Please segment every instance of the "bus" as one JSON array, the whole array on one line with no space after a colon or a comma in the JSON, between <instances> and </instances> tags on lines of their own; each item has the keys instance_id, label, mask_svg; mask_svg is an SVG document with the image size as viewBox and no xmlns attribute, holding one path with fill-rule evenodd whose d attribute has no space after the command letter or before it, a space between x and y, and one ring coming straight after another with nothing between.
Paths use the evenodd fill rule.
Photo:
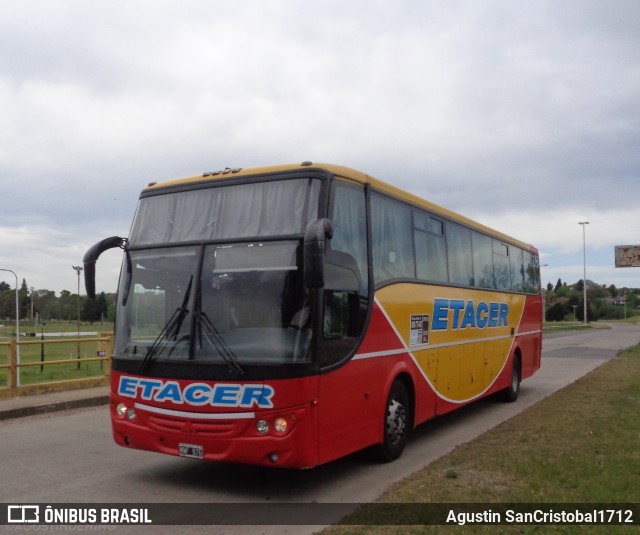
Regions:
<instances>
[{"instance_id":1,"label":"bus","mask_svg":"<svg viewBox=\"0 0 640 535\"><path fill-rule=\"evenodd\" d=\"M541 367L542 300L537 249L370 176L342 166L306 163L244 169L231 168L149 185L142 191L128 239L115 236L98 242L85 253L84 267L87 295L95 295L95 262L104 251L121 246L124 256L118 286L114 349L111 361L110 413L114 440L121 446L191 458L278 467L311 468L366 448L384 462L399 458L414 427L491 394L513 402L518 396L521 382Z\"/></svg>"}]
</instances>

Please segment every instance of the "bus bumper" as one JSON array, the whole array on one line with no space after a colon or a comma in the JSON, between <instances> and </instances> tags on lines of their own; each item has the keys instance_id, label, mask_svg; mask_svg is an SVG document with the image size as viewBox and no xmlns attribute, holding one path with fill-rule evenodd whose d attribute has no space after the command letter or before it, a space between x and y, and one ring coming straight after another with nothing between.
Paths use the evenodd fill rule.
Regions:
<instances>
[{"instance_id":1,"label":"bus bumper","mask_svg":"<svg viewBox=\"0 0 640 535\"><path fill-rule=\"evenodd\" d=\"M168 415L149 407L113 396L110 404L113 438L119 446L205 460L291 468L308 468L318 465L317 438L310 405L299 406L280 410L261 411L244 415L207 414L202 417L185 417L174 414Z\"/></svg>"}]
</instances>

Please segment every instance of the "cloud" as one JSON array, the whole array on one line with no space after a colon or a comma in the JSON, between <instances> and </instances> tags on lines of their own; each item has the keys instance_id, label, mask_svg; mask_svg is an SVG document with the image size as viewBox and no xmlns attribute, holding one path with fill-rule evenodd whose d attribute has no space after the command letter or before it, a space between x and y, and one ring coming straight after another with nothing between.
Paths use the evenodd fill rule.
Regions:
<instances>
[{"instance_id":1,"label":"cloud","mask_svg":"<svg viewBox=\"0 0 640 535\"><path fill-rule=\"evenodd\" d=\"M3 245L0 257L0 267L13 270L17 274L19 285L25 279L28 286L37 289L47 289L57 291L66 290L77 294L77 275L72 266L82 266L82 259L90 245L81 234L82 229L55 229L45 226L25 226L23 227L0 227L0 241ZM101 259L96 282L104 291L115 291L122 255L117 252L106 253ZM15 282L11 275L0 273L0 280L5 280L13 287ZM81 278L81 293L84 293L84 278Z\"/></svg>"},{"instance_id":2,"label":"cloud","mask_svg":"<svg viewBox=\"0 0 640 535\"><path fill-rule=\"evenodd\" d=\"M640 5L634 0L543 1L532 3L454 1L450 2L322 1L306 4L290 0L233 2L194 0L91 3L74 0L24 1L4 6L0 27L0 175L0 226L4 236L20 236L21 268L28 278L57 290L68 286L69 259L82 256L70 244L83 247L111 234L127 235L140 190L148 183L220 168L307 160L328 161L351 166L527 240L539 246L550 265L567 266L581 244L577 220L594 220L588 231L591 245L604 251L617 242L638 242L631 225L614 225L620 215L632 222L640 193ZM11 264L17 257L3 242L0 264Z\"/></svg>"}]
</instances>

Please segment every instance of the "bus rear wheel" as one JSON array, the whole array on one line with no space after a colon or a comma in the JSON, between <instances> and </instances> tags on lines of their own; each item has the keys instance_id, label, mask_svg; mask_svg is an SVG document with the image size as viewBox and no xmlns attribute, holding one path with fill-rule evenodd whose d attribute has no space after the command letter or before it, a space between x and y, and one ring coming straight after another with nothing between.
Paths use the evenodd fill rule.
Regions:
<instances>
[{"instance_id":1,"label":"bus rear wheel","mask_svg":"<svg viewBox=\"0 0 640 535\"><path fill-rule=\"evenodd\" d=\"M521 363L519 355L514 355L511 371L511 378L509 386L501 392L503 402L515 402L519 395L521 379Z\"/></svg>"},{"instance_id":2,"label":"bus rear wheel","mask_svg":"<svg viewBox=\"0 0 640 535\"><path fill-rule=\"evenodd\" d=\"M396 380L391 387L386 403L383 424L383 442L377 446L376 453L376 457L383 462L389 462L395 460L400 457L407 443L411 420L409 398L406 387L400 380Z\"/></svg>"}]
</instances>

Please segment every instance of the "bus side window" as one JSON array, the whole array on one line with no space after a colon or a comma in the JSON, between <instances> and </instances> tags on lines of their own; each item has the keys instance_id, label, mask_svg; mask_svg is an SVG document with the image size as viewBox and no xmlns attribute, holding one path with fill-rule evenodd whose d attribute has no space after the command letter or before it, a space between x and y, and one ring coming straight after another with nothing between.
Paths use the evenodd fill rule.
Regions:
<instances>
[{"instance_id":1,"label":"bus side window","mask_svg":"<svg viewBox=\"0 0 640 535\"><path fill-rule=\"evenodd\" d=\"M326 254L325 269L325 285L323 291L323 310L324 314L320 348L320 361L323 366L335 364L336 355L342 358L348 355L350 349L355 346L364 326L366 317L369 286L368 275L365 189L335 180L332 193L331 206L331 219L334 232Z\"/></svg>"},{"instance_id":2,"label":"bus side window","mask_svg":"<svg viewBox=\"0 0 640 535\"><path fill-rule=\"evenodd\" d=\"M413 237L411 222L411 207L402 203L378 194L371 195L372 241L372 253L375 284L379 285L387 281L395 279L416 279Z\"/></svg>"},{"instance_id":3,"label":"bus side window","mask_svg":"<svg viewBox=\"0 0 640 535\"><path fill-rule=\"evenodd\" d=\"M526 251L524 253L525 285L525 292L534 294L540 292L539 263L538 256L530 252Z\"/></svg>"},{"instance_id":4,"label":"bus side window","mask_svg":"<svg viewBox=\"0 0 640 535\"><path fill-rule=\"evenodd\" d=\"M510 252L509 256L511 269L511 282L513 291L521 292L525 291L525 275L523 261L523 251L516 247L510 245Z\"/></svg>"},{"instance_id":5,"label":"bus side window","mask_svg":"<svg viewBox=\"0 0 640 535\"><path fill-rule=\"evenodd\" d=\"M332 264L340 265L354 273L357 277L359 282L359 290L361 294L367 295L369 286L368 277L366 220L366 208L363 188L335 182L332 198L332 212L331 217L334 232L330 244L327 261Z\"/></svg>"},{"instance_id":6,"label":"bus side window","mask_svg":"<svg viewBox=\"0 0 640 535\"><path fill-rule=\"evenodd\" d=\"M473 270L472 245L471 230L461 225L451 222L447 222L447 255L449 270L449 282L456 284L472 286L475 284Z\"/></svg>"},{"instance_id":7,"label":"bus side window","mask_svg":"<svg viewBox=\"0 0 640 535\"><path fill-rule=\"evenodd\" d=\"M324 301L325 314L323 328L323 336L327 339L339 339L358 336L361 328L358 324L359 308L359 297L356 292L338 291L326 291Z\"/></svg>"},{"instance_id":8,"label":"bus side window","mask_svg":"<svg viewBox=\"0 0 640 535\"><path fill-rule=\"evenodd\" d=\"M417 277L423 280L442 282L448 282L447 259L444 234L444 222L422 211L414 209L413 220L414 218L414 240L416 255Z\"/></svg>"},{"instance_id":9,"label":"bus side window","mask_svg":"<svg viewBox=\"0 0 640 535\"><path fill-rule=\"evenodd\" d=\"M497 290L511 290L510 266L509 261L509 249L507 245L497 240L493 240L493 252L494 274Z\"/></svg>"},{"instance_id":10,"label":"bus side window","mask_svg":"<svg viewBox=\"0 0 640 535\"><path fill-rule=\"evenodd\" d=\"M493 262L492 241L490 237L475 231L472 231L473 264L474 276L474 286L481 288L496 288L493 267Z\"/></svg>"}]
</instances>

